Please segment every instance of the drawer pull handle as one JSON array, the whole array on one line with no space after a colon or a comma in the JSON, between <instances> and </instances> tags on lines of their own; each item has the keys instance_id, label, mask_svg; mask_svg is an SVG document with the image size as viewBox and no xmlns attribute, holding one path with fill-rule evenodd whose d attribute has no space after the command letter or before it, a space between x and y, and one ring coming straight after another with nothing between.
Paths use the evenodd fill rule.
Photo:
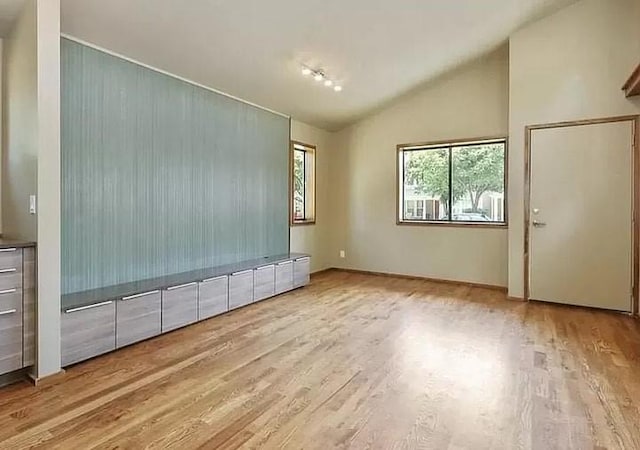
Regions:
<instances>
[{"instance_id":1,"label":"drawer pull handle","mask_svg":"<svg viewBox=\"0 0 640 450\"><path fill-rule=\"evenodd\" d=\"M296 262L304 262L309 260L309 257L301 257L294 260Z\"/></svg>"},{"instance_id":2,"label":"drawer pull handle","mask_svg":"<svg viewBox=\"0 0 640 450\"><path fill-rule=\"evenodd\" d=\"M108 305L114 302L111 299L110 301L106 301L90 305L74 308L72 308L65 310L65 313L71 313L90 309Z\"/></svg>"},{"instance_id":3,"label":"drawer pull handle","mask_svg":"<svg viewBox=\"0 0 640 450\"><path fill-rule=\"evenodd\" d=\"M155 291L151 291L133 295L122 297L122 301L132 300L134 299L143 297L159 293L161 291L157 290L153 290Z\"/></svg>"},{"instance_id":4,"label":"drawer pull handle","mask_svg":"<svg viewBox=\"0 0 640 450\"><path fill-rule=\"evenodd\" d=\"M292 264L292 261L290 260L288 261L286 261L277 263L278 266L282 266Z\"/></svg>"},{"instance_id":5,"label":"drawer pull handle","mask_svg":"<svg viewBox=\"0 0 640 450\"><path fill-rule=\"evenodd\" d=\"M14 252L18 249L16 248L3 248L5 249L0 249L0 251L1 253Z\"/></svg>"},{"instance_id":6,"label":"drawer pull handle","mask_svg":"<svg viewBox=\"0 0 640 450\"><path fill-rule=\"evenodd\" d=\"M226 278L226 275L222 275L224 276L213 277L215 278L210 278L202 280L202 283L206 283L211 282L217 280Z\"/></svg>"},{"instance_id":7,"label":"drawer pull handle","mask_svg":"<svg viewBox=\"0 0 640 450\"><path fill-rule=\"evenodd\" d=\"M259 267L255 270L259 271L261 270L273 268L273 265L270 265L266 266Z\"/></svg>"},{"instance_id":8,"label":"drawer pull handle","mask_svg":"<svg viewBox=\"0 0 640 450\"><path fill-rule=\"evenodd\" d=\"M13 273L17 271L17 268L10 268L6 269L0 269L0 274Z\"/></svg>"},{"instance_id":9,"label":"drawer pull handle","mask_svg":"<svg viewBox=\"0 0 640 450\"><path fill-rule=\"evenodd\" d=\"M190 282L192 283L188 283L175 286L169 287L165 290L170 291L177 289L183 288L195 285L198 283L196 282Z\"/></svg>"},{"instance_id":10,"label":"drawer pull handle","mask_svg":"<svg viewBox=\"0 0 640 450\"><path fill-rule=\"evenodd\" d=\"M249 273L253 272L252 271L252 269L248 269L250 270L245 270L233 273L229 276L237 276Z\"/></svg>"},{"instance_id":11,"label":"drawer pull handle","mask_svg":"<svg viewBox=\"0 0 640 450\"><path fill-rule=\"evenodd\" d=\"M11 314L16 313L17 310L15 309L11 309L9 310L1 311L0 314L0 316L8 315Z\"/></svg>"},{"instance_id":12,"label":"drawer pull handle","mask_svg":"<svg viewBox=\"0 0 640 450\"><path fill-rule=\"evenodd\" d=\"M10 289L0 290L0 295L3 294L8 294L15 293L17 290L17 288L14 288Z\"/></svg>"}]
</instances>

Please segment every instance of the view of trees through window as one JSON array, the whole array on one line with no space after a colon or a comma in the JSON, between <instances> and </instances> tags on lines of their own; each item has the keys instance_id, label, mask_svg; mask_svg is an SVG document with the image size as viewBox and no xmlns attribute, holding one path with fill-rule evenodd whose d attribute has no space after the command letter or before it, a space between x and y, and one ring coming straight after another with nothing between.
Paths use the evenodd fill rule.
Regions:
<instances>
[{"instance_id":1,"label":"view of trees through window","mask_svg":"<svg viewBox=\"0 0 640 450\"><path fill-rule=\"evenodd\" d=\"M401 196L401 220L412 221L482 222L505 223L505 160L506 144L504 140L491 142L460 144L444 147L435 147L402 149L399 154L402 185Z\"/></svg>"},{"instance_id":2,"label":"view of trees through window","mask_svg":"<svg viewBox=\"0 0 640 450\"><path fill-rule=\"evenodd\" d=\"M315 147L304 144L296 143L292 143L292 164L291 168L292 172L291 176L292 182L291 202L292 206L292 223L315 223L315 217Z\"/></svg>"},{"instance_id":3,"label":"view of trees through window","mask_svg":"<svg viewBox=\"0 0 640 450\"><path fill-rule=\"evenodd\" d=\"M305 150L294 148L293 167L293 215L294 220L304 220L305 216Z\"/></svg>"}]
</instances>

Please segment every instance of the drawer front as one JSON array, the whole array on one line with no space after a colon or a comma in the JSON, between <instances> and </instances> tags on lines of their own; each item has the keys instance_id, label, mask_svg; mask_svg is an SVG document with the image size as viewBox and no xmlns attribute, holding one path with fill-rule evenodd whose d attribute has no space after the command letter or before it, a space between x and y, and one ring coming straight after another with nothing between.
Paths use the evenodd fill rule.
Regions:
<instances>
[{"instance_id":1,"label":"drawer front","mask_svg":"<svg viewBox=\"0 0 640 450\"><path fill-rule=\"evenodd\" d=\"M19 268L15 267L8 269L0 269L0 290L4 290L14 288L23 288L23 275L21 267Z\"/></svg>"},{"instance_id":2,"label":"drawer front","mask_svg":"<svg viewBox=\"0 0 640 450\"><path fill-rule=\"evenodd\" d=\"M157 335L161 333L161 295L160 291L154 291L133 296L125 297L119 300L116 306L116 346L119 348Z\"/></svg>"},{"instance_id":3,"label":"drawer front","mask_svg":"<svg viewBox=\"0 0 640 450\"><path fill-rule=\"evenodd\" d=\"M304 286L308 284L310 280L310 257L305 257L294 260L294 287L299 287Z\"/></svg>"},{"instance_id":4,"label":"drawer front","mask_svg":"<svg viewBox=\"0 0 640 450\"><path fill-rule=\"evenodd\" d=\"M244 271L229 275L229 308L230 310L244 306L253 302L253 270Z\"/></svg>"},{"instance_id":5,"label":"drawer front","mask_svg":"<svg viewBox=\"0 0 640 450\"><path fill-rule=\"evenodd\" d=\"M293 289L293 261L286 261L277 264L275 268L275 293L279 294Z\"/></svg>"},{"instance_id":6,"label":"drawer front","mask_svg":"<svg viewBox=\"0 0 640 450\"><path fill-rule=\"evenodd\" d=\"M199 283L198 306L198 317L200 321L228 311L228 276L222 276Z\"/></svg>"},{"instance_id":7,"label":"drawer front","mask_svg":"<svg viewBox=\"0 0 640 450\"><path fill-rule=\"evenodd\" d=\"M23 272L24 276L23 295L23 366L27 367L35 364L35 296L36 274L36 267L35 248L25 248L23 251Z\"/></svg>"},{"instance_id":8,"label":"drawer front","mask_svg":"<svg viewBox=\"0 0 640 450\"><path fill-rule=\"evenodd\" d=\"M21 248L9 248L7 249L0 249L0 269L10 268L15 267L22 267L22 258L23 252Z\"/></svg>"},{"instance_id":9,"label":"drawer front","mask_svg":"<svg viewBox=\"0 0 640 450\"><path fill-rule=\"evenodd\" d=\"M16 307L11 309L0 308L0 374L17 370L23 367L22 331L22 312L21 308Z\"/></svg>"},{"instance_id":10,"label":"drawer front","mask_svg":"<svg viewBox=\"0 0 640 450\"><path fill-rule=\"evenodd\" d=\"M0 249L0 290L3 290L13 288L22 288L23 284L23 249Z\"/></svg>"},{"instance_id":11,"label":"drawer front","mask_svg":"<svg viewBox=\"0 0 640 450\"><path fill-rule=\"evenodd\" d=\"M107 301L78 310L70 310L63 312L61 320L61 343L62 365L65 366L88 359L115 349L116 313L115 301Z\"/></svg>"},{"instance_id":12,"label":"drawer front","mask_svg":"<svg viewBox=\"0 0 640 450\"><path fill-rule=\"evenodd\" d=\"M268 266L260 267L254 270L254 301L257 301L272 297L275 293L275 265L270 265Z\"/></svg>"},{"instance_id":13,"label":"drawer front","mask_svg":"<svg viewBox=\"0 0 640 450\"><path fill-rule=\"evenodd\" d=\"M198 320L198 287L196 282L170 288L162 291L162 333L167 332L193 323Z\"/></svg>"},{"instance_id":14,"label":"drawer front","mask_svg":"<svg viewBox=\"0 0 640 450\"><path fill-rule=\"evenodd\" d=\"M23 303L22 292L22 288L13 288L0 290L0 312L15 309L20 312L20 316L22 313L22 307Z\"/></svg>"}]
</instances>

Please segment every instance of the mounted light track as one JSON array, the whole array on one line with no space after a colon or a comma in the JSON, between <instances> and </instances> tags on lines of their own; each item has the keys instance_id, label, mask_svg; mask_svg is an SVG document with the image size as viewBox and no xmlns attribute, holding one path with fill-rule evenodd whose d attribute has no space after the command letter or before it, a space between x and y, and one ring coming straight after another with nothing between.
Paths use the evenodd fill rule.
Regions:
<instances>
[{"instance_id":1,"label":"mounted light track","mask_svg":"<svg viewBox=\"0 0 640 450\"><path fill-rule=\"evenodd\" d=\"M336 84L334 80L328 78L324 70L322 69L312 69L307 66L302 65L301 70L302 76L312 76L315 81L320 82L324 80L324 86L329 88L333 87L334 92L341 92L343 88L341 85Z\"/></svg>"}]
</instances>

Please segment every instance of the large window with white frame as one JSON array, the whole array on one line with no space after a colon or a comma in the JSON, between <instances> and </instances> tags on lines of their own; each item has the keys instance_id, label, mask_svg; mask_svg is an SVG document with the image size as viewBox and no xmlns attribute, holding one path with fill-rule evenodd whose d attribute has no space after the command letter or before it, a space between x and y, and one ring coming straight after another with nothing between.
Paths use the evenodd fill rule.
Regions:
<instances>
[{"instance_id":1,"label":"large window with white frame","mask_svg":"<svg viewBox=\"0 0 640 450\"><path fill-rule=\"evenodd\" d=\"M397 150L398 190L397 201L397 224L418 224L507 226L506 197L506 184L507 144L505 138L453 142L398 145Z\"/></svg>"},{"instance_id":2,"label":"large window with white frame","mask_svg":"<svg viewBox=\"0 0 640 450\"><path fill-rule=\"evenodd\" d=\"M315 223L315 156L316 150L315 146L310 145L299 142L291 142L291 149L291 221L292 225L311 224Z\"/></svg>"}]
</instances>

